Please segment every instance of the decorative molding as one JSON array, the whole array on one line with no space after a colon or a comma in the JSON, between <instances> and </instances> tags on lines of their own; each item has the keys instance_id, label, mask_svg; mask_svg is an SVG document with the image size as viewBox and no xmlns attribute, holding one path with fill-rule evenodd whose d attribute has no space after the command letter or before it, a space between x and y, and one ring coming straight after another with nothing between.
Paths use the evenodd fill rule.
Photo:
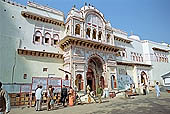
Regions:
<instances>
[{"instance_id":1,"label":"decorative molding","mask_svg":"<svg viewBox=\"0 0 170 114\"><path fill-rule=\"evenodd\" d=\"M169 50L161 49L162 48L153 47L152 49L155 51L168 52L169 52Z\"/></svg>"},{"instance_id":2,"label":"decorative molding","mask_svg":"<svg viewBox=\"0 0 170 114\"><path fill-rule=\"evenodd\" d=\"M126 39L115 36L114 35L114 40L116 40L121 42L128 43L128 44L132 42L131 40Z\"/></svg>"},{"instance_id":3,"label":"decorative molding","mask_svg":"<svg viewBox=\"0 0 170 114\"><path fill-rule=\"evenodd\" d=\"M18 54L21 55L33 56L42 57L55 58L63 59L63 54L55 53L45 52L41 51L29 50L21 49L17 49Z\"/></svg>"},{"instance_id":4,"label":"decorative molding","mask_svg":"<svg viewBox=\"0 0 170 114\"><path fill-rule=\"evenodd\" d=\"M64 22L53 18L51 18L44 16L34 13L31 12L21 11L21 15L26 18L31 19L38 21L44 22L56 25L65 27L65 26Z\"/></svg>"},{"instance_id":5,"label":"decorative molding","mask_svg":"<svg viewBox=\"0 0 170 114\"><path fill-rule=\"evenodd\" d=\"M66 48L71 46L69 45L79 46L87 48L95 49L101 51L103 51L114 52L114 53L118 51L125 50L125 49L120 47L114 46L107 44L102 43L90 40L84 39L85 38L80 38L72 36L67 36L64 38L59 42L60 48L64 50Z\"/></svg>"}]
</instances>

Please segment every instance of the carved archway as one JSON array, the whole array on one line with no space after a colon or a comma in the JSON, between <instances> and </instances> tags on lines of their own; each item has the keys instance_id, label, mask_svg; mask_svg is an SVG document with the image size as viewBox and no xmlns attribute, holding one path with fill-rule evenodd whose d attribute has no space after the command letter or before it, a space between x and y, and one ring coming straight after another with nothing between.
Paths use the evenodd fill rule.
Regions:
<instances>
[{"instance_id":1,"label":"carved archway","mask_svg":"<svg viewBox=\"0 0 170 114\"><path fill-rule=\"evenodd\" d=\"M90 57L88 61L88 69L86 75L87 81L87 85L88 85L90 86L92 91L95 91L98 86L101 85L104 89L105 84L104 83L104 77L102 76L103 70L103 66L104 62L102 58L100 56L94 55Z\"/></svg>"}]
</instances>

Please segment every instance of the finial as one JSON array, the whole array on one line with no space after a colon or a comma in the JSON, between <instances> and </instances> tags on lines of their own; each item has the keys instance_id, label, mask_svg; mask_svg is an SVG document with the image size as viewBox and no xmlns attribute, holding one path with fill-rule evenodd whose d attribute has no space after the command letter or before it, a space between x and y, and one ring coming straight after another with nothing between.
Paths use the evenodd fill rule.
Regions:
<instances>
[{"instance_id":1,"label":"finial","mask_svg":"<svg viewBox=\"0 0 170 114\"><path fill-rule=\"evenodd\" d=\"M85 6L87 6L87 3L85 1Z\"/></svg>"},{"instance_id":2,"label":"finial","mask_svg":"<svg viewBox=\"0 0 170 114\"><path fill-rule=\"evenodd\" d=\"M76 8L76 5L73 5L74 8Z\"/></svg>"},{"instance_id":3,"label":"finial","mask_svg":"<svg viewBox=\"0 0 170 114\"><path fill-rule=\"evenodd\" d=\"M89 6L91 6L90 3Z\"/></svg>"}]
</instances>

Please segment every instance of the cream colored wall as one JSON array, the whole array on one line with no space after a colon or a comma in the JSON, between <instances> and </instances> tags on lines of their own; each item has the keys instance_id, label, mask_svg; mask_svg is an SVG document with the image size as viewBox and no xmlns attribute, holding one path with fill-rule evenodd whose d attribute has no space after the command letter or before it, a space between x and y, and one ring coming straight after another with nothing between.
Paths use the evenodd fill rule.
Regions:
<instances>
[{"instance_id":1,"label":"cream colored wall","mask_svg":"<svg viewBox=\"0 0 170 114\"><path fill-rule=\"evenodd\" d=\"M55 58L36 57L19 55L17 53L17 49L19 48L24 49L32 50L41 51L45 50L45 52L62 53L62 50L58 47L49 46L41 45L37 45L33 44L33 40L34 28L36 24L50 27L55 29L59 31L62 38L62 32L65 28L58 26L44 23L24 18L21 14L21 11L25 11L26 9L22 7L12 5L6 2L0 1L0 11L1 9L0 16L2 17L0 23L0 41L1 39L0 46L0 80L4 83L29 83L33 82L31 78L34 76L43 77L48 77L48 74L54 74L58 77L63 77L64 73L63 72L58 70L58 68L63 68L63 61L64 60ZM43 72L43 67L48 68L48 72ZM23 74L27 74L27 79L23 79Z\"/></svg>"}]
</instances>

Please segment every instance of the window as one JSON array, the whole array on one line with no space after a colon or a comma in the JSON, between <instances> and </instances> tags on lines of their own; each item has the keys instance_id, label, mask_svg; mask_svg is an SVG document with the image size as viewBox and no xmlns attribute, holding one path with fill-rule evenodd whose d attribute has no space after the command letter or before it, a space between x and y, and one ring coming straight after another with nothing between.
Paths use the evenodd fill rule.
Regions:
<instances>
[{"instance_id":1,"label":"window","mask_svg":"<svg viewBox=\"0 0 170 114\"><path fill-rule=\"evenodd\" d=\"M24 74L23 79L27 79L27 74Z\"/></svg>"},{"instance_id":2,"label":"window","mask_svg":"<svg viewBox=\"0 0 170 114\"><path fill-rule=\"evenodd\" d=\"M43 68L43 72L47 72L48 68Z\"/></svg>"},{"instance_id":3,"label":"window","mask_svg":"<svg viewBox=\"0 0 170 114\"><path fill-rule=\"evenodd\" d=\"M102 33L103 32L99 31L98 38L98 40L101 40L101 37Z\"/></svg>"},{"instance_id":4,"label":"window","mask_svg":"<svg viewBox=\"0 0 170 114\"><path fill-rule=\"evenodd\" d=\"M122 52L122 56L125 57L125 52Z\"/></svg>"},{"instance_id":5,"label":"window","mask_svg":"<svg viewBox=\"0 0 170 114\"><path fill-rule=\"evenodd\" d=\"M86 34L86 38L90 38L90 33L91 29L89 28L87 28Z\"/></svg>"},{"instance_id":6,"label":"window","mask_svg":"<svg viewBox=\"0 0 170 114\"><path fill-rule=\"evenodd\" d=\"M68 75L66 73L65 80L68 80Z\"/></svg>"},{"instance_id":7,"label":"window","mask_svg":"<svg viewBox=\"0 0 170 114\"><path fill-rule=\"evenodd\" d=\"M80 24L77 24L75 28L75 35L80 35Z\"/></svg>"},{"instance_id":8,"label":"window","mask_svg":"<svg viewBox=\"0 0 170 114\"><path fill-rule=\"evenodd\" d=\"M34 43L40 43L42 35L40 31L36 31L34 35Z\"/></svg>"},{"instance_id":9,"label":"window","mask_svg":"<svg viewBox=\"0 0 170 114\"><path fill-rule=\"evenodd\" d=\"M96 39L96 29L93 29L93 39Z\"/></svg>"},{"instance_id":10,"label":"window","mask_svg":"<svg viewBox=\"0 0 170 114\"><path fill-rule=\"evenodd\" d=\"M58 34L54 34L53 37L53 44L56 45L58 44L59 40L59 35Z\"/></svg>"},{"instance_id":11,"label":"window","mask_svg":"<svg viewBox=\"0 0 170 114\"><path fill-rule=\"evenodd\" d=\"M50 44L51 35L47 32L46 34L45 32L44 39L44 44Z\"/></svg>"},{"instance_id":12,"label":"window","mask_svg":"<svg viewBox=\"0 0 170 114\"><path fill-rule=\"evenodd\" d=\"M121 52L118 52L118 56L121 56Z\"/></svg>"},{"instance_id":13,"label":"window","mask_svg":"<svg viewBox=\"0 0 170 114\"><path fill-rule=\"evenodd\" d=\"M110 34L107 34L107 43L110 43Z\"/></svg>"},{"instance_id":14,"label":"window","mask_svg":"<svg viewBox=\"0 0 170 114\"><path fill-rule=\"evenodd\" d=\"M133 60L134 62L135 60L135 56L132 56Z\"/></svg>"}]
</instances>

